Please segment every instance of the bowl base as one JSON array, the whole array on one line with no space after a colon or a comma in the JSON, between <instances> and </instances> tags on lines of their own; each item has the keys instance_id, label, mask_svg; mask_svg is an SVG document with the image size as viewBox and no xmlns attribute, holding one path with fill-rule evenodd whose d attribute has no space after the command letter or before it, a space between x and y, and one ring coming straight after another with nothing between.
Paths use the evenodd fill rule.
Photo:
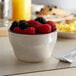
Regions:
<instances>
[{"instance_id":1,"label":"bowl base","mask_svg":"<svg viewBox=\"0 0 76 76\"><path fill-rule=\"evenodd\" d=\"M38 61L28 61L17 58L18 61L26 63L40 63L47 62L50 58L44 60Z\"/></svg>"}]
</instances>

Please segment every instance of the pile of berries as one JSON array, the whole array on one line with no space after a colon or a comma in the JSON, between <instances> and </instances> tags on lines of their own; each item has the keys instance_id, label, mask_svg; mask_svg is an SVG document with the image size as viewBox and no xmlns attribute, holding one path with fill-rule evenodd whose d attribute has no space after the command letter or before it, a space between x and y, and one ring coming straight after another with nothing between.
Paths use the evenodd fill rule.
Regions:
<instances>
[{"instance_id":1,"label":"pile of berries","mask_svg":"<svg viewBox=\"0 0 76 76\"><path fill-rule=\"evenodd\" d=\"M26 21L27 20L14 21L11 26L10 29L12 32L23 34L32 34L30 35L39 34L46 34L56 31L56 24L55 26L54 22L50 21L46 21L43 17L39 17L34 20L32 20Z\"/></svg>"}]
</instances>

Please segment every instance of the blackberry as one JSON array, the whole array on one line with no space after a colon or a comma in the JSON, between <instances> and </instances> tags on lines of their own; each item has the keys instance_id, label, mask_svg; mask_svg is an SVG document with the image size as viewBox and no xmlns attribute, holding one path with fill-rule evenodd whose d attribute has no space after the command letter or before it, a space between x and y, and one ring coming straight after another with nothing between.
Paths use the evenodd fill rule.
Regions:
<instances>
[{"instance_id":1,"label":"blackberry","mask_svg":"<svg viewBox=\"0 0 76 76\"><path fill-rule=\"evenodd\" d=\"M27 28L31 26L24 20L20 20L22 21L19 21L19 26L21 29L22 30Z\"/></svg>"},{"instance_id":2,"label":"blackberry","mask_svg":"<svg viewBox=\"0 0 76 76\"><path fill-rule=\"evenodd\" d=\"M46 24L46 20L42 17L39 17L34 20L37 21L43 24Z\"/></svg>"},{"instance_id":3,"label":"blackberry","mask_svg":"<svg viewBox=\"0 0 76 76\"><path fill-rule=\"evenodd\" d=\"M12 32L14 28L17 27L18 27L19 23L16 21L14 21L11 26L10 29Z\"/></svg>"}]
</instances>

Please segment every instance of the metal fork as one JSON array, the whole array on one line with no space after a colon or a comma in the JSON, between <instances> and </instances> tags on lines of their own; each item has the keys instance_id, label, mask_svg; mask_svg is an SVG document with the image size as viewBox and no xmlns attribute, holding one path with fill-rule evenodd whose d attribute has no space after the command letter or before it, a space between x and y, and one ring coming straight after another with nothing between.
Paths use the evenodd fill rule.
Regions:
<instances>
[{"instance_id":1,"label":"metal fork","mask_svg":"<svg viewBox=\"0 0 76 76\"><path fill-rule=\"evenodd\" d=\"M69 53L63 56L59 56L53 55L53 57L61 61L71 63L75 61L76 52L76 48L74 49Z\"/></svg>"}]
</instances>

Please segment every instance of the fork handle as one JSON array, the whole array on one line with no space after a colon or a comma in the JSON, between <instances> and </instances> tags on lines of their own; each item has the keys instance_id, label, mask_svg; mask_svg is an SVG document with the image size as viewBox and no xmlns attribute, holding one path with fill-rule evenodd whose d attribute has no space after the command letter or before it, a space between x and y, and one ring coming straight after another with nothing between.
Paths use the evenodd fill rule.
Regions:
<instances>
[{"instance_id":1,"label":"fork handle","mask_svg":"<svg viewBox=\"0 0 76 76\"><path fill-rule=\"evenodd\" d=\"M76 57L74 56L76 56L76 51L72 51L74 52L71 52L72 56Z\"/></svg>"}]
</instances>

